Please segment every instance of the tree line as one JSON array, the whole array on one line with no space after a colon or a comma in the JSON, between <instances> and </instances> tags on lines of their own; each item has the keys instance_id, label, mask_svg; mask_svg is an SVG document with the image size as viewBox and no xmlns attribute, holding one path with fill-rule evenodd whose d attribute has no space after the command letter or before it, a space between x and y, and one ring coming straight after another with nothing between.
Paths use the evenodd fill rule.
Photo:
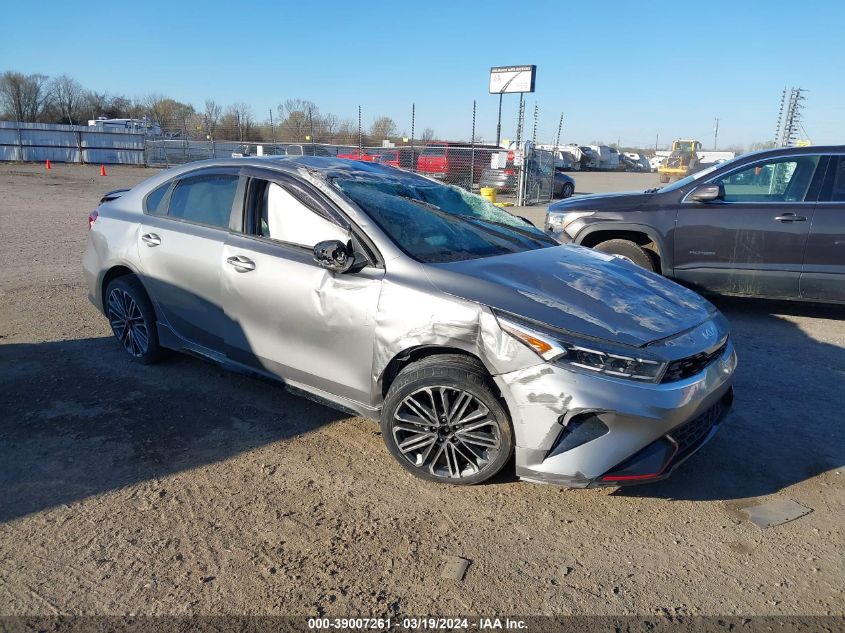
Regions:
<instances>
[{"instance_id":1,"label":"tree line","mask_svg":"<svg viewBox=\"0 0 845 633\"><path fill-rule=\"evenodd\" d=\"M209 139L245 142L309 142L357 145L360 140L365 145L380 145L383 140L400 142L409 136L406 130L400 130L393 118L382 115L375 117L370 125L359 128L357 119L340 117L331 113L323 113L315 103L306 99L292 98L279 103L274 112L268 112L268 117L258 117L249 104L240 102L224 105L212 99L206 100L200 108L157 93L138 98L86 89L74 78L64 75L51 78L39 73L25 74L14 71L4 71L0 77L0 119L16 121L84 125L90 120L101 118L117 118L146 119L159 125L164 135L173 138ZM423 143L435 138L434 130L427 128L416 139Z\"/></svg>"}]
</instances>

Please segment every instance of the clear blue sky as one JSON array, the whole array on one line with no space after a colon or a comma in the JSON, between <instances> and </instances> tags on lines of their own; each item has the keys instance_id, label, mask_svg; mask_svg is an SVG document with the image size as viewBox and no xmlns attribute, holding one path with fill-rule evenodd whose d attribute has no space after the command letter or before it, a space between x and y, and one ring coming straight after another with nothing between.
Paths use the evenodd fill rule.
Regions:
<instances>
[{"instance_id":1,"label":"clear blue sky","mask_svg":"<svg viewBox=\"0 0 845 633\"><path fill-rule=\"evenodd\" d=\"M276 2L115 2L79 2L11 3L3 8L4 24L0 38L0 70L72 75L88 88L139 97L156 91L201 108L204 100L250 103L258 119L267 118L269 109L288 98L312 99L325 111L356 119L360 103L367 126L379 114L393 117L401 131L410 131L411 102L417 105L417 132L432 126L440 138L469 138L473 98L478 101L477 131L487 140L495 137L497 97L488 94L488 72L491 65L537 64L537 92L527 96L527 133L530 138L534 101L540 105L539 141L552 141L561 111L565 117L562 140L586 143L594 140L651 146L659 132L661 143L675 137L699 138L710 149L715 117L720 119L719 145L745 144L773 138L780 95L785 85L809 88L803 125L814 142L845 144L845 1L715 0L698 2L600 1L585 2L428 0L413 2L331 0ZM514 138L518 95L505 96L502 136Z\"/></svg>"}]
</instances>

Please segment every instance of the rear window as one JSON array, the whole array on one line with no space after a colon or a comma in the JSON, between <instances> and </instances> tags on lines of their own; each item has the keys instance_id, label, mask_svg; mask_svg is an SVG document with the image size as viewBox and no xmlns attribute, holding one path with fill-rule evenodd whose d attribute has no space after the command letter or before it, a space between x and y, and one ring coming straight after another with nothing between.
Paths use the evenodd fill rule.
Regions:
<instances>
[{"instance_id":1,"label":"rear window","mask_svg":"<svg viewBox=\"0 0 845 633\"><path fill-rule=\"evenodd\" d=\"M446 146L438 145L440 146L429 146L425 148L422 152L423 156L446 156Z\"/></svg>"},{"instance_id":2,"label":"rear window","mask_svg":"<svg viewBox=\"0 0 845 633\"><path fill-rule=\"evenodd\" d=\"M233 202L236 194L238 183L238 176L226 174L213 174L184 179L177 184L170 197L168 216L189 221L221 228L228 227Z\"/></svg>"},{"instance_id":3,"label":"rear window","mask_svg":"<svg viewBox=\"0 0 845 633\"><path fill-rule=\"evenodd\" d=\"M145 203L145 209L146 213L156 215L164 215L166 212L166 207L164 203L165 195L173 182L167 182L151 192L146 198Z\"/></svg>"}]
</instances>

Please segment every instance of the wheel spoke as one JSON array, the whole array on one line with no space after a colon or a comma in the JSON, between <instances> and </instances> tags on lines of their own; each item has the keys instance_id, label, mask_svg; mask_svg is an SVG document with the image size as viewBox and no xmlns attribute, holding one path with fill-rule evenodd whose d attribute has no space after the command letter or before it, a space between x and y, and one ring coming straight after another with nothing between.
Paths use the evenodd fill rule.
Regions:
<instances>
[{"instance_id":1,"label":"wheel spoke","mask_svg":"<svg viewBox=\"0 0 845 633\"><path fill-rule=\"evenodd\" d=\"M469 414L464 417L459 419L454 422L455 425L463 425L487 416L489 410L483 405L479 403L479 407L474 412Z\"/></svg>"},{"instance_id":2,"label":"wheel spoke","mask_svg":"<svg viewBox=\"0 0 845 633\"><path fill-rule=\"evenodd\" d=\"M428 422L418 416L411 416L397 412L394 416L394 419L407 424L410 424L426 428L430 427L433 423L429 421Z\"/></svg>"},{"instance_id":3,"label":"wheel spoke","mask_svg":"<svg viewBox=\"0 0 845 633\"><path fill-rule=\"evenodd\" d=\"M457 456L459 455L464 458L468 465L474 472L478 472L479 468L478 463L469 456L464 453L459 447L457 442L450 442L449 445L451 449L455 455L457 464ZM469 451L474 455L476 454L472 451ZM475 457L477 458L477 454Z\"/></svg>"},{"instance_id":4,"label":"wheel spoke","mask_svg":"<svg viewBox=\"0 0 845 633\"><path fill-rule=\"evenodd\" d=\"M452 408L448 415L449 420L460 420L469 405L473 400L472 396L466 392L461 391L454 401Z\"/></svg>"},{"instance_id":5,"label":"wheel spoke","mask_svg":"<svg viewBox=\"0 0 845 633\"><path fill-rule=\"evenodd\" d=\"M432 424L436 425L439 423L435 412L427 409L420 403L410 396L403 403L412 411L421 417L429 420Z\"/></svg>"},{"instance_id":6,"label":"wheel spoke","mask_svg":"<svg viewBox=\"0 0 845 633\"><path fill-rule=\"evenodd\" d=\"M455 434L465 443L470 443L487 448L492 449L498 448L499 444L498 438L494 436L476 433L459 433Z\"/></svg>"},{"instance_id":7,"label":"wheel spoke","mask_svg":"<svg viewBox=\"0 0 845 633\"><path fill-rule=\"evenodd\" d=\"M402 453L407 453L411 451L420 449L430 444L436 443L436 434L417 434L399 444L399 448Z\"/></svg>"}]
</instances>

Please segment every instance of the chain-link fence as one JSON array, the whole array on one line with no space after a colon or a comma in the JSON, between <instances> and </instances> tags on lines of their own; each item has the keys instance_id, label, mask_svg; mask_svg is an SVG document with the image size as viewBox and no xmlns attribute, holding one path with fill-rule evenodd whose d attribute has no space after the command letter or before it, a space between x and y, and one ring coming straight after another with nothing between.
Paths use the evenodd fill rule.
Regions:
<instances>
[{"instance_id":1,"label":"chain-link fence","mask_svg":"<svg viewBox=\"0 0 845 633\"><path fill-rule=\"evenodd\" d=\"M447 184L451 184L476 193L480 192L506 203L538 204L551 201L554 191L554 152L534 149L527 143L522 152L484 144L473 144L434 142L419 146L400 145L377 147L341 145L322 143L270 143L177 139L148 139L145 144L145 163L149 166L171 166L198 160L250 156L317 156L341 158L382 164L414 172Z\"/></svg>"}]
</instances>

